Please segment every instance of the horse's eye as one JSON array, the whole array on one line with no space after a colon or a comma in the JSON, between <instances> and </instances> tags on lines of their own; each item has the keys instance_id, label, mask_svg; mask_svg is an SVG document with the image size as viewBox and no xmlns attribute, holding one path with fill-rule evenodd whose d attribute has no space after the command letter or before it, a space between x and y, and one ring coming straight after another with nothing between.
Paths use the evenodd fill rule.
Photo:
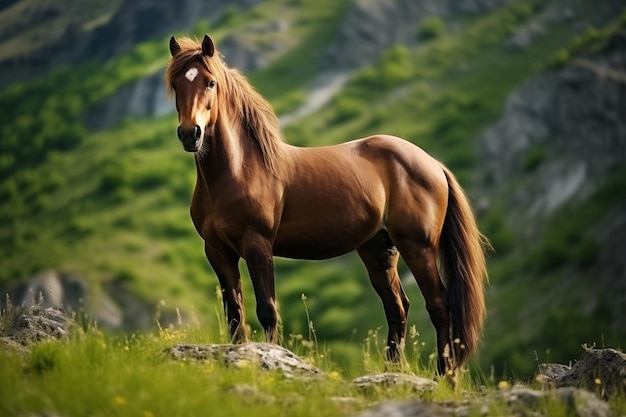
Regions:
<instances>
[{"instance_id":1,"label":"horse's eye","mask_svg":"<svg viewBox=\"0 0 626 417\"><path fill-rule=\"evenodd\" d=\"M214 80L209 80L207 84L207 88L211 89L214 88L214 87L216 83Z\"/></svg>"}]
</instances>

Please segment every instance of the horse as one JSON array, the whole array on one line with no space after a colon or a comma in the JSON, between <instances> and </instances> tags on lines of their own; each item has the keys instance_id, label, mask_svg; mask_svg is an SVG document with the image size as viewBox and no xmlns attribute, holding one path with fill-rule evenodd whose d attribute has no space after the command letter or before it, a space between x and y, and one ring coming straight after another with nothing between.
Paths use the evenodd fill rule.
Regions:
<instances>
[{"instance_id":1,"label":"horse","mask_svg":"<svg viewBox=\"0 0 626 417\"><path fill-rule=\"evenodd\" d=\"M401 256L414 276L426 302L426 308L436 332L438 374L452 374L466 362L479 343L485 316L484 282L487 278L485 255L485 237L480 233L469 200L455 177L445 166L417 146L401 138L380 134L336 145L319 147L296 147L284 141L276 114L271 106L240 72L226 64L209 35L201 40L171 37L169 44L171 55L165 75L168 92L175 100L179 123L177 134L184 150L194 154L197 179L190 206L190 213L194 226L204 242L204 251L222 289L224 309L233 343L246 342L247 336L241 281L237 263L243 258L249 271L255 295L257 317L270 344L278 342L274 266L274 256L298 259L329 259L355 250L366 267L371 283L382 301L388 326L387 357L391 363L400 361L405 338L409 303L398 274L398 261Z\"/></svg>"}]
</instances>

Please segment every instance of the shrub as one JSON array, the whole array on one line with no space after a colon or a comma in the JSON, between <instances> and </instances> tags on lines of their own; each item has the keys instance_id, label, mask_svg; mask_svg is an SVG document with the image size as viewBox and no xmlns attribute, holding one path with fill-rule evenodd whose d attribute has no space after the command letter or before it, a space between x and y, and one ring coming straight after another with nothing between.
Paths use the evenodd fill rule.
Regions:
<instances>
[{"instance_id":1,"label":"shrub","mask_svg":"<svg viewBox=\"0 0 626 417\"><path fill-rule=\"evenodd\" d=\"M129 185L130 181L130 175L127 169L123 165L119 164L113 164L103 169L100 181L99 190L104 193L108 193L123 187Z\"/></svg>"},{"instance_id":2,"label":"shrub","mask_svg":"<svg viewBox=\"0 0 626 417\"><path fill-rule=\"evenodd\" d=\"M347 121L356 117L360 115L365 109L364 104L360 101L351 97L340 96L336 99L334 107L336 111L333 120L334 123L339 123Z\"/></svg>"},{"instance_id":3,"label":"shrub","mask_svg":"<svg viewBox=\"0 0 626 417\"><path fill-rule=\"evenodd\" d=\"M224 26L234 23L240 14L239 7L231 5L225 8L222 13L218 21L219 26L225 25Z\"/></svg>"},{"instance_id":4,"label":"shrub","mask_svg":"<svg viewBox=\"0 0 626 417\"><path fill-rule=\"evenodd\" d=\"M410 53L407 47L403 45L396 45L386 52L383 56L380 66L380 80L384 87L392 87L409 81L412 77Z\"/></svg>"},{"instance_id":5,"label":"shrub","mask_svg":"<svg viewBox=\"0 0 626 417\"><path fill-rule=\"evenodd\" d=\"M532 172L544 161L545 157L545 150L543 146L537 144L530 147L523 159L521 164L524 171L528 173Z\"/></svg>"},{"instance_id":6,"label":"shrub","mask_svg":"<svg viewBox=\"0 0 626 417\"><path fill-rule=\"evenodd\" d=\"M419 40L425 41L437 38L441 36L445 31L445 24L440 18L436 17L431 17L429 18L423 19L418 28L417 35Z\"/></svg>"}]
</instances>

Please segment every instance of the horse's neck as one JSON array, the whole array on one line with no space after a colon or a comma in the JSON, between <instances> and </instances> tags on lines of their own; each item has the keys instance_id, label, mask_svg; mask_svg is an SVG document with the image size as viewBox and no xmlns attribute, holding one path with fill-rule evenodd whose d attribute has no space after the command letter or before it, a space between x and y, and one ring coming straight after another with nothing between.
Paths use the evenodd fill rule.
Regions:
<instances>
[{"instance_id":1,"label":"horse's neck","mask_svg":"<svg viewBox=\"0 0 626 417\"><path fill-rule=\"evenodd\" d=\"M196 164L200 175L208 186L212 181L222 178L245 182L248 176L255 172L258 176L266 170L256 168L263 168L263 159L259 148L247 135L243 128L236 123L230 123L224 118L219 118L214 127L213 134L208 143L208 151L196 154Z\"/></svg>"}]
</instances>

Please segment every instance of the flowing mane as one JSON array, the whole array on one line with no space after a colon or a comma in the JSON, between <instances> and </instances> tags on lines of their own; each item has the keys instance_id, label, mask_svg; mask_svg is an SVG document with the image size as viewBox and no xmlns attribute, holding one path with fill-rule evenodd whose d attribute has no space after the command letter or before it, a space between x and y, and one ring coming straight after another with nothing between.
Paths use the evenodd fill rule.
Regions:
<instances>
[{"instance_id":1,"label":"flowing mane","mask_svg":"<svg viewBox=\"0 0 626 417\"><path fill-rule=\"evenodd\" d=\"M212 57L203 54L201 44L197 40L185 37L177 40L182 49L176 56L171 58L165 74L168 95L173 96L172 80L184 73L192 63L198 62L204 65L206 69L218 79L218 102L220 114L225 114L233 121L240 121L242 128L247 132L251 139L257 143L261 151L266 168L274 175L279 175L282 156L282 146L284 139L280 127L278 118L269 102L250 84L246 77L237 70L229 68L217 50Z\"/></svg>"}]
</instances>

